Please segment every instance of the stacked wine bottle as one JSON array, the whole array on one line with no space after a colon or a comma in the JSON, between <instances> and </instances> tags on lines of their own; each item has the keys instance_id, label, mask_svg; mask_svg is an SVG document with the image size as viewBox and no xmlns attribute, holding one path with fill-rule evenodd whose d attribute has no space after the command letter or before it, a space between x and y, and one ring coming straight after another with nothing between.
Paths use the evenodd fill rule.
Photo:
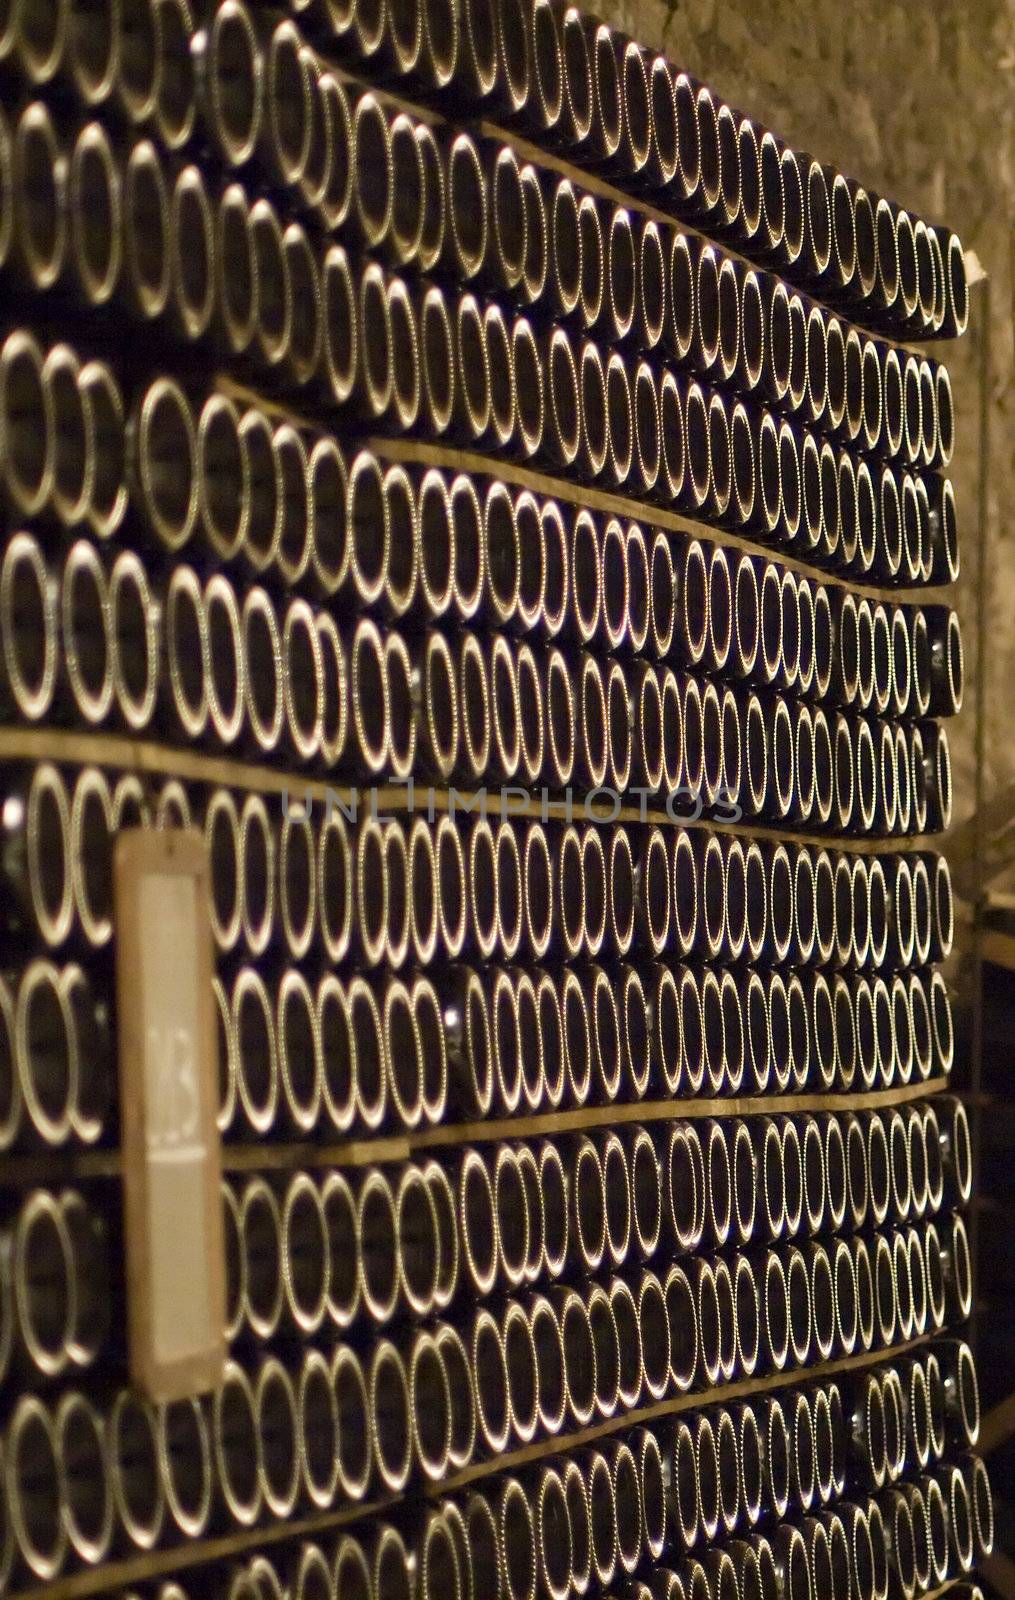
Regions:
<instances>
[{"instance_id":1,"label":"stacked wine bottle","mask_svg":"<svg viewBox=\"0 0 1015 1600\"><path fill-rule=\"evenodd\" d=\"M223 1600L899 1600L970 1595L994 1530L970 1346L970 1131L948 1083L955 1043L943 962L954 937L949 867L932 842L951 814L947 719L962 701L962 639L942 590L959 571L949 371L920 347L965 330L969 297L960 241L779 139L666 59L560 0L119 0L20 1L0 14L0 478L0 1193L0 1592L68 1600L100 1594ZM196 828L211 860L229 1358L219 1390L155 1406L128 1382L117 1076L112 850L118 831Z\"/></svg>"}]
</instances>

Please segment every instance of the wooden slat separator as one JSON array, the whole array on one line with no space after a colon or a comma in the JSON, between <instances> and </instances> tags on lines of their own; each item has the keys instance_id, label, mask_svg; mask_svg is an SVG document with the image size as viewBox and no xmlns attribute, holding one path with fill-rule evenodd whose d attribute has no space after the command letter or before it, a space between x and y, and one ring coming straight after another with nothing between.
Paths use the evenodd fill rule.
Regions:
<instances>
[{"instance_id":1,"label":"wooden slat separator","mask_svg":"<svg viewBox=\"0 0 1015 1600\"><path fill-rule=\"evenodd\" d=\"M519 132L481 115L481 107L452 121L437 107L421 104L385 85L379 85L321 49L316 41L307 40L321 68L332 73L353 89L372 92L382 104L434 127L469 131L511 147L523 161L554 173L610 203L684 233L724 253L745 268L780 276L778 269L761 263L737 250L731 242L696 225L693 219L684 219L656 205L642 195L626 191L591 170L540 145ZM892 333L868 328L862 321L855 324L863 332L900 351L941 360L933 348L943 341L929 339L930 350L915 341L904 341ZM844 311L824 301L816 291L801 284L801 293L847 323L854 321L848 308Z\"/></svg>"},{"instance_id":2,"label":"wooden slat separator","mask_svg":"<svg viewBox=\"0 0 1015 1600\"><path fill-rule=\"evenodd\" d=\"M761 543L735 531L694 520L654 502L645 501L531 468L514 460L486 456L481 453L419 439L377 435L365 441L376 454L387 459L495 477L546 497L560 499L629 520L714 542L735 551L770 560L831 589L890 603L947 604L948 590L942 587L912 589L879 587L857 578L846 581L816 564L808 563L786 550Z\"/></svg>"},{"instance_id":3,"label":"wooden slat separator","mask_svg":"<svg viewBox=\"0 0 1015 1600\"><path fill-rule=\"evenodd\" d=\"M394 1496L216 1537L204 1538L97 1566L8 1596L8 1600L80 1600L177 1573L209 1562L244 1556L285 1541L322 1536L356 1522L444 1496L466 1486L577 1448L611 1434L685 1411L805 1383L810 1384L893 1360L927 1342L928 1334L886 1350L864 1353L801 1369L744 1380L708 1390L678 1395L573 1433L552 1437L476 1464L427 1487L422 1494ZM923 1599L934 1600L947 1590L948 1585Z\"/></svg>"},{"instance_id":4,"label":"wooden slat separator","mask_svg":"<svg viewBox=\"0 0 1015 1600\"><path fill-rule=\"evenodd\" d=\"M645 525L715 542L728 549L772 561L826 587L886 603L929 604L948 603L948 586L934 586L889 588L872 584L859 575L847 580L780 547L763 544L745 534L694 519L650 500L643 500L533 468L509 457L489 455L436 441L379 434L364 434L360 443L385 460L495 478L547 498L562 500ZM287 422L310 434L328 430L321 420L233 378L227 371L215 375L215 389L241 406L258 408L274 420Z\"/></svg>"},{"instance_id":5,"label":"wooden slat separator","mask_svg":"<svg viewBox=\"0 0 1015 1600\"><path fill-rule=\"evenodd\" d=\"M457 1148L472 1144L560 1136L622 1125L644 1125L715 1118L774 1116L803 1113L833 1113L890 1108L928 1098L948 1088L948 1079L940 1077L923 1082L856 1094L801 1094L750 1097L649 1101L586 1107L525 1116L443 1124L406 1133L359 1138L332 1143L299 1142L222 1145L222 1169L227 1172L272 1171L327 1168L354 1168L407 1161L414 1153ZM114 1150L9 1154L0 1162L0 1187L93 1178L116 1178L121 1172L120 1154Z\"/></svg>"},{"instance_id":6,"label":"wooden slat separator","mask_svg":"<svg viewBox=\"0 0 1015 1600\"><path fill-rule=\"evenodd\" d=\"M134 772L142 777L174 777L184 782L212 784L304 800L344 807L348 813L356 802L361 812L381 815L454 809L479 813L479 791L437 788L415 780L413 805L406 786L334 783L293 771L104 732L80 733L58 729L0 727L0 762L34 762L46 760L71 765L91 764ZM735 822L669 815L666 810L625 806L607 815L593 807L587 813L583 798L571 804L534 795L524 800L510 790L488 790L487 814L550 822L598 822L607 827L617 823L703 829L728 835L836 850L859 855L935 849L932 836L866 837L786 831L755 820Z\"/></svg>"}]
</instances>

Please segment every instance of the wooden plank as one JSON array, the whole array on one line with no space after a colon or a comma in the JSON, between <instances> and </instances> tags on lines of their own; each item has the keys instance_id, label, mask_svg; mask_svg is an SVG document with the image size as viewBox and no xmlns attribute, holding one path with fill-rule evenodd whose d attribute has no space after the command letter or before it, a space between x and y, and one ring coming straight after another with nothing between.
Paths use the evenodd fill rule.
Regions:
<instances>
[{"instance_id":1,"label":"wooden plank","mask_svg":"<svg viewBox=\"0 0 1015 1600\"><path fill-rule=\"evenodd\" d=\"M692 1391L641 1407L577 1431L566 1438L545 1440L501 1454L494 1463L484 1462L469 1466L445 1480L438 1486L441 1494L463 1487L489 1475L491 1471L517 1470L552 1454L581 1447L622 1429L632 1428L686 1411L766 1393L804 1382L811 1383L865 1368L875 1361L890 1360L924 1343L929 1336L924 1335L880 1355L866 1352L808 1368L753 1377L724 1385L703 1394Z\"/></svg>"},{"instance_id":2,"label":"wooden plank","mask_svg":"<svg viewBox=\"0 0 1015 1600\"><path fill-rule=\"evenodd\" d=\"M129 1556L92 1568L86 1568L49 1583L30 1588L6 1600L83 1600L89 1596L108 1593L112 1595L135 1584L172 1576L197 1566L254 1553L282 1542L341 1528L346 1525L390 1510L401 1502L401 1496L343 1507L341 1511L289 1520L215 1537L209 1537L160 1548L140 1555Z\"/></svg>"},{"instance_id":3,"label":"wooden plank","mask_svg":"<svg viewBox=\"0 0 1015 1600\"><path fill-rule=\"evenodd\" d=\"M438 1126L410 1137L410 1146L417 1150L468 1142L572 1133L619 1124L772 1115L794 1112L846 1111L887 1107L927 1097L945 1087L947 1080L939 1077L917 1086L911 1085L856 1095L799 1095L654 1101L586 1107L564 1112L552 1112L529 1118L507 1118L468 1124Z\"/></svg>"},{"instance_id":4,"label":"wooden plank","mask_svg":"<svg viewBox=\"0 0 1015 1600\"><path fill-rule=\"evenodd\" d=\"M58 1151L34 1151L21 1154L5 1152L0 1160L0 1187L13 1189L51 1183L62 1184L99 1179L118 1179L122 1170L120 1150L80 1150L62 1149Z\"/></svg>"},{"instance_id":5,"label":"wooden plank","mask_svg":"<svg viewBox=\"0 0 1015 1600\"><path fill-rule=\"evenodd\" d=\"M365 438L363 444L384 460L495 478L547 498L561 500L653 527L704 539L778 564L830 589L834 611L836 593L848 593L887 603L949 603L946 587L888 588L854 577L847 583L827 569L750 536L670 510L657 502L637 498L524 465L514 460L420 438L376 435ZM255 407L276 421L285 421L304 431L316 434L322 430L322 422L236 378L222 370L215 377L215 389L243 407Z\"/></svg>"},{"instance_id":6,"label":"wooden plank","mask_svg":"<svg viewBox=\"0 0 1015 1600\"><path fill-rule=\"evenodd\" d=\"M385 459L495 477L538 494L645 524L720 543L726 548L770 560L833 590L832 603L835 609L834 591L847 592L892 604L915 599L919 604L947 603L947 593L941 589L924 588L915 591L883 588L857 579L844 583L826 569L792 555L782 548L768 545L746 535L673 512L658 503L638 499L524 466L515 461L415 438L378 436L368 439L368 447Z\"/></svg>"},{"instance_id":7,"label":"wooden plank","mask_svg":"<svg viewBox=\"0 0 1015 1600\"><path fill-rule=\"evenodd\" d=\"M317 1536L405 1505L405 1497L401 1495L358 1505L350 1505L273 1525L255 1527L220 1537L196 1540L169 1548L128 1557L16 1593L7 1600L84 1600L90 1596L112 1592L212 1561L239 1556L285 1541ZM928 1342L929 1334L886 1350L867 1352L808 1367L679 1395L570 1434L554 1436L518 1450L506 1452L425 1487L426 1497L437 1500L456 1489L576 1448L585 1443L652 1420L750 1395L818 1382L892 1360ZM948 1585L923 1599L934 1600L947 1591Z\"/></svg>"},{"instance_id":8,"label":"wooden plank","mask_svg":"<svg viewBox=\"0 0 1015 1600\"><path fill-rule=\"evenodd\" d=\"M777 1116L792 1113L830 1113L882 1109L917 1102L948 1089L948 1078L938 1077L925 1082L854 1094L805 1094L634 1102L512 1117L444 1124L399 1135L384 1135L330 1143L308 1140L280 1143L224 1144L220 1160L225 1172L282 1171L304 1168L354 1168L407 1161L413 1154L501 1140L530 1139L565 1135L625 1124L646 1125L711 1118ZM0 1172L0 1187L20 1187L41 1183L120 1177L123 1167L118 1150L69 1154L61 1152L5 1155Z\"/></svg>"},{"instance_id":9,"label":"wooden plank","mask_svg":"<svg viewBox=\"0 0 1015 1600\"><path fill-rule=\"evenodd\" d=\"M511 147L524 161L569 179L579 190L584 189L613 204L696 238L747 268L770 272L774 269L738 251L727 238L721 238L698 227L692 219L683 218L652 203L644 194L628 191L607 181L595 172L537 144L515 130L483 117L474 124L479 135ZM385 106L399 110L428 125L460 132L461 120L453 121L432 106L416 102L387 86L382 86L321 49L317 42L309 42L319 65L356 89L370 91ZM850 319L881 342L920 357L927 353L925 346L899 338L895 332L879 328L867 330L854 308L850 313ZM837 308L823 300L818 290L804 287L805 295L832 313ZM600 21L594 12L581 8L588 20Z\"/></svg>"},{"instance_id":10,"label":"wooden plank","mask_svg":"<svg viewBox=\"0 0 1015 1600\"><path fill-rule=\"evenodd\" d=\"M441 789L418 783L411 792L406 786L351 787L346 783L330 783L295 772L108 733L79 733L61 729L0 727L0 761L49 761L74 766L91 764L133 772L143 778L174 777L186 783L203 783L288 798L345 807L348 812L383 815L479 809L477 793L464 789ZM806 845L860 855L923 851L936 847L932 836L874 837L797 832L755 820L732 822L668 814L666 810L626 806L606 814L594 806L587 809L581 800L574 804L509 792L502 798L498 792L486 805L489 815L544 821L641 824L668 828L702 829L731 836Z\"/></svg>"}]
</instances>

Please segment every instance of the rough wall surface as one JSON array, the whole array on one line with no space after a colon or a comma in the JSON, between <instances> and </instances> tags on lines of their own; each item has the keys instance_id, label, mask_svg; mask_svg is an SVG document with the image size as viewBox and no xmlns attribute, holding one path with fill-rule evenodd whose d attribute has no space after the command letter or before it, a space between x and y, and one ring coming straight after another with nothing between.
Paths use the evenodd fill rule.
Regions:
<instances>
[{"instance_id":1,"label":"rough wall surface","mask_svg":"<svg viewBox=\"0 0 1015 1600\"><path fill-rule=\"evenodd\" d=\"M985 794L988 799L1015 781L1015 362L1012 326L1015 247L1015 0L928 0L917 4L883 0L600 0L600 15L657 48L784 137L921 214L954 227L991 277L988 546ZM965 714L950 726L956 788L954 821L960 824L973 810L980 381L979 340L983 311L982 288L974 293L970 329L960 342L935 347L949 365L955 396L958 446L951 467L960 518L963 570L954 595L963 626L967 671Z\"/></svg>"}]
</instances>

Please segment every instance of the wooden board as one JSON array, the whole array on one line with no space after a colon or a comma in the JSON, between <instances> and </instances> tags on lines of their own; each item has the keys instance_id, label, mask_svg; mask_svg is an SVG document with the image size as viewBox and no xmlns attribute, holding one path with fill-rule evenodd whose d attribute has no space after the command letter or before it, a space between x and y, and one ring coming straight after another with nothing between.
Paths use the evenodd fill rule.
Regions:
<instances>
[{"instance_id":1,"label":"wooden board","mask_svg":"<svg viewBox=\"0 0 1015 1600\"><path fill-rule=\"evenodd\" d=\"M203 836L192 830L129 830L117 836L114 858L117 972L118 1046L130 1369L133 1382L154 1401L167 1401L210 1390L221 1381L226 1355L224 1238L220 1195L221 1153L216 1118L218 1070L212 983L213 959L209 902L209 864Z\"/></svg>"},{"instance_id":2,"label":"wooden board","mask_svg":"<svg viewBox=\"0 0 1015 1600\"><path fill-rule=\"evenodd\" d=\"M62 728L0 727L0 760L29 762L47 760L78 767L91 763L111 769L134 772L142 779L174 777L185 783L220 785L249 792L336 805L352 821L361 816L458 811L484 813L474 790L435 787L419 780L411 791L406 784L373 786L366 776L356 784L306 776L289 767L258 764L110 732L73 732ZM895 854L939 850L939 841L932 835L883 836L804 832L758 819L729 822L703 817L670 815L666 809L627 805L614 814L578 798L572 803L507 789L490 800L486 813L495 820L508 817L612 826L617 823L688 829L787 844L801 844L857 855Z\"/></svg>"},{"instance_id":3,"label":"wooden board","mask_svg":"<svg viewBox=\"0 0 1015 1600\"><path fill-rule=\"evenodd\" d=\"M175 1574L206 1563L249 1556L280 1543L305 1538L320 1539L328 1533L406 1507L405 1493L369 1501L346 1503L332 1509L135 1554L11 1594L6 1600L84 1600ZM712 1389L682 1393L578 1431L546 1437L534 1443L473 1464L452 1476L423 1487L423 1494L429 1501L509 1470L521 1470L541 1460L650 1421L757 1394L817 1383L889 1362L926 1345L931 1335L923 1335L888 1349L865 1352L800 1369L793 1369L727 1384ZM921 1600L936 1600L950 1589L950 1583L923 1596ZM422 1502L418 1498L409 1500L417 1509Z\"/></svg>"}]
</instances>

